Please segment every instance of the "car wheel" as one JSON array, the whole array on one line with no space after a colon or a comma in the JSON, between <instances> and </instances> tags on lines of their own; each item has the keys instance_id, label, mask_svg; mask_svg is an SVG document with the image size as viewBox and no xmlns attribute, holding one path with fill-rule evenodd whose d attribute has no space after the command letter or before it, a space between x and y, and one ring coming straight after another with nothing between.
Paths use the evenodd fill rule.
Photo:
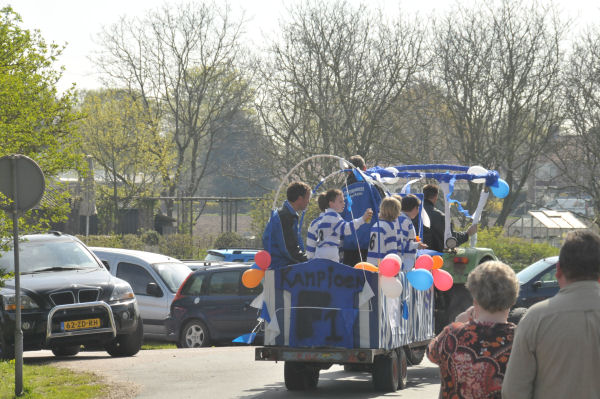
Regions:
<instances>
[{"instance_id":1,"label":"car wheel","mask_svg":"<svg viewBox=\"0 0 600 399\"><path fill-rule=\"evenodd\" d=\"M522 308L515 308L509 311L508 322L511 322L515 324L518 324L527 311L529 309L525 308L521 307Z\"/></svg>"},{"instance_id":2,"label":"car wheel","mask_svg":"<svg viewBox=\"0 0 600 399\"><path fill-rule=\"evenodd\" d=\"M15 352L14 345L9 343L5 340L3 336L2 331L0 331L0 359L3 360L11 360L15 358Z\"/></svg>"},{"instance_id":3,"label":"car wheel","mask_svg":"<svg viewBox=\"0 0 600 399\"><path fill-rule=\"evenodd\" d=\"M64 346L56 347L52 348L52 351L55 356L60 357L69 356L73 356L78 354L80 350L80 345L72 345L68 346Z\"/></svg>"},{"instance_id":4,"label":"car wheel","mask_svg":"<svg viewBox=\"0 0 600 399\"><path fill-rule=\"evenodd\" d=\"M110 355L114 357L119 357L132 356L138 353L142 345L143 339L143 323L141 318L138 318L137 327L133 333L127 334L119 335L109 344L105 348Z\"/></svg>"},{"instance_id":5,"label":"car wheel","mask_svg":"<svg viewBox=\"0 0 600 399\"><path fill-rule=\"evenodd\" d=\"M425 347L418 347L412 348L408 346L404 347L406 357L409 365L416 365L420 364L424 357L425 353Z\"/></svg>"},{"instance_id":6,"label":"car wheel","mask_svg":"<svg viewBox=\"0 0 600 399\"><path fill-rule=\"evenodd\" d=\"M181 333L180 344L180 348L185 348L204 347L209 346L210 342L210 337L208 329L202 321L198 320L193 320L185 324L184 328Z\"/></svg>"}]
</instances>

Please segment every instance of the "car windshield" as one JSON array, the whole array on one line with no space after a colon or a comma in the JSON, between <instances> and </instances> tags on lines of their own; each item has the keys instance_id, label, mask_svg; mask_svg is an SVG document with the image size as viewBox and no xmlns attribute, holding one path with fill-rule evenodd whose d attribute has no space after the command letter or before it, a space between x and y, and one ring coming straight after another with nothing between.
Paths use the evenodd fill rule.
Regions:
<instances>
[{"instance_id":1,"label":"car windshield","mask_svg":"<svg viewBox=\"0 0 600 399\"><path fill-rule=\"evenodd\" d=\"M529 266L524 269L517 274L518 279L521 284L529 282L532 279L537 275L543 271L550 265L556 263L559 257L551 257L540 260Z\"/></svg>"},{"instance_id":2,"label":"car windshield","mask_svg":"<svg viewBox=\"0 0 600 399\"><path fill-rule=\"evenodd\" d=\"M225 260L225 256L221 254L214 252L208 252L204 260L207 261L223 261Z\"/></svg>"},{"instance_id":3,"label":"car windshield","mask_svg":"<svg viewBox=\"0 0 600 399\"><path fill-rule=\"evenodd\" d=\"M155 271L159 274L161 278L165 283L170 291L174 293L178 290L180 286L187 277L192 271L189 267L182 263L170 262L168 263L157 263L152 265Z\"/></svg>"},{"instance_id":4,"label":"car windshield","mask_svg":"<svg viewBox=\"0 0 600 399\"><path fill-rule=\"evenodd\" d=\"M75 241L24 241L19 243L19 269L22 274L29 273L33 273L43 271L71 269L88 269L101 267L92 255L79 243ZM12 248L10 250L1 252L0 263L0 269L9 272L14 272L14 252Z\"/></svg>"}]
</instances>

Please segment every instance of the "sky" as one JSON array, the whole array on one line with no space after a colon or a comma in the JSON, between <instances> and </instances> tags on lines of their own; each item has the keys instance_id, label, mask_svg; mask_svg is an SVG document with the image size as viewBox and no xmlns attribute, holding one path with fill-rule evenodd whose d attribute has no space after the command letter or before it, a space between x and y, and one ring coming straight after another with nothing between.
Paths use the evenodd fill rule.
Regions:
<instances>
[{"instance_id":1,"label":"sky","mask_svg":"<svg viewBox=\"0 0 600 399\"><path fill-rule=\"evenodd\" d=\"M189 2L189 0L105 0L99 1L85 0L0 0L3 6L10 5L22 16L24 28L38 29L47 42L53 42L60 45L67 44L63 54L56 64L65 66L63 77L58 85L59 91L63 91L71 86L72 81L76 83L78 89L91 89L100 87L100 82L93 63L89 58L98 47L95 38L104 26L109 26L118 21L121 16L143 16L146 11L157 8L166 3L171 4ZM247 31L250 46L257 46L276 31L278 21L285 15L286 7L301 0L228 0L234 12L244 12L248 20ZM422 17L442 14L454 4L452 0L363 0L362 3L395 14L399 8L412 15L417 14ZM554 0L561 10L561 15L576 20L575 29L585 26L600 19L600 2L596 0ZM463 0L462 4L473 3L477 0ZM349 0L350 3L358 4L361 0ZM546 0L538 0L543 4Z\"/></svg>"}]
</instances>

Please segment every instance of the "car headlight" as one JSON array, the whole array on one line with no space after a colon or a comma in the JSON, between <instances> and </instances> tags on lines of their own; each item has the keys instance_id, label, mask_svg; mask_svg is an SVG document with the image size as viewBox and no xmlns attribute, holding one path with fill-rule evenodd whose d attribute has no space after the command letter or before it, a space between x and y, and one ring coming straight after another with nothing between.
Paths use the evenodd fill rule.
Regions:
<instances>
[{"instance_id":1,"label":"car headlight","mask_svg":"<svg viewBox=\"0 0 600 399\"><path fill-rule=\"evenodd\" d=\"M39 307L35 301L34 301L28 296L22 293L20 297L21 299L21 310L28 310L39 309ZM4 310L9 311L16 311L16 295L12 294L13 295L2 295L3 303Z\"/></svg>"},{"instance_id":2,"label":"car headlight","mask_svg":"<svg viewBox=\"0 0 600 399\"><path fill-rule=\"evenodd\" d=\"M134 292L129 284L125 283L116 284L112 292L111 296L109 300L111 302L116 302L123 301L135 298Z\"/></svg>"}]
</instances>

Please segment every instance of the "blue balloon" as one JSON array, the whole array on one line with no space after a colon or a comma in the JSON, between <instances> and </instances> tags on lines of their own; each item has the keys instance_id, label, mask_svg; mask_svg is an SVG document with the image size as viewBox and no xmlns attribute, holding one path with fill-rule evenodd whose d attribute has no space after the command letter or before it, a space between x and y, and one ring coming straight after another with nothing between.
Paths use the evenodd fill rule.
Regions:
<instances>
[{"instance_id":1,"label":"blue balloon","mask_svg":"<svg viewBox=\"0 0 600 399\"><path fill-rule=\"evenodd\" d=\"M262 270L255 262L250 268L251 269L255 269Z\"/></svg>"},{"instance_id":2,"label":"blue balloon","mask_svg":"<svg viewBox=\"0 0 600 399\"><path fill-rule=\"evenodd\" d=\"M432 286L433 282L433 276L429 270L423 269L414 269L407 273L408 280L413 287L418 290L427 290Z\"/></svg>"},{"instance_id":3,"label":"blue balloon","mask_svg":"<svg viewBox=\"0 0 600 399\"><path fill-rule=\"evenodd\" d=\"M509 186L507 182L500 178L498 178L497 184L491 185L490 187L492 192L496 197L501 199L506 197L508 194L510 190Z\"/></svg>"}]
</instances>

